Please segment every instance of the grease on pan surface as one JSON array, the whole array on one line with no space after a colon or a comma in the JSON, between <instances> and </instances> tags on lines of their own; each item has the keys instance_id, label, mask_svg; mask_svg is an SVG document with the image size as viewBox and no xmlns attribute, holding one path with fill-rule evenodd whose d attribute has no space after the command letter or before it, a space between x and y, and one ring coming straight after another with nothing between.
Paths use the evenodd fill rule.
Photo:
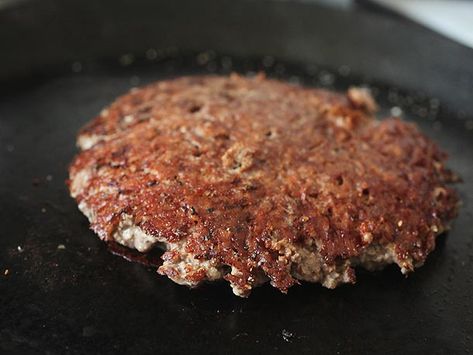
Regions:
<instances>
[{"instance_id":1,"label":"grease on pan surface","mask_svg":"<svg viewBox=\"0 0 473 355\"><path fill-rule=\"evenodd\" d=\"M446 156L412 124L391 118L380 121L373 116L376 106L369 93L361 89L350 89L345 95L283 83L258 76L251 79L232 75L228 77L208 76L185 77L156 83L122 96L83 129L78 138L80 152L70 166L70 192L101 239L146 253L157 247L166 249L158 272L181 284L196 286L206 280L227 279L236 295L247 296L254 287L268 281L283 292L301 280L320 283L329 288L355 281L354 267L361 265L371 271L395 262L404 274L423 264L428 254L434 249L436 236L444 231L457 213L458 195L447 185L455 181L455 177L444 165Z\"/></svg>"}]
</instances>

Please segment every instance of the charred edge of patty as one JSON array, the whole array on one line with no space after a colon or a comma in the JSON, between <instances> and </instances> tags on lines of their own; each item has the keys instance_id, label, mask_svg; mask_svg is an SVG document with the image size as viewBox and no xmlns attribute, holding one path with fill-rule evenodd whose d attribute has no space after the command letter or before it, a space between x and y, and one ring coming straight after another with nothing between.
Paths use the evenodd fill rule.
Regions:
<instances>
[{"instance_id":1,"label":"charred edge of patty","mask_svg":"<svg viewBox=\"0 0 473 355\"><path fill-rule=\"evenodd\" d=\"M107 241L111 241L140 253L147 253L156 247L165 251L162 257L163 261L162 265L158 267L157 272L168 277L176 283L194 288L207 281L213 281L223 279L228 279L234 294L241 297L247 297L253 288L263 284L271 280L263 272L250 276L244 284L230 281L232 277L240 277L243 273L234 266L219 263L214 260L204 260L196 259L193 254L186 250L186 241L182 240L178 242L172 243L149 234L135 224L131 215L123 213L117 227L110 237L100 239ZM287 260L288 271L294 279L307 282L320 283L325 287L331 289L346 283L355 283L356 279L353 267L362 267L370 271L379 270L390 264L396 263L401 269L402 274L406 274L421 265L414 265L412 259L399 260L395 252L393 244L372 244L363 249L358 256L346 259L339 260L332 264L326 263L315 242L302 245L298 245L284 240L273 242L272 248L278 251L281 257ZM93 222L94 214L83 202L78 208Z\"/></svg>"}]
</instances>

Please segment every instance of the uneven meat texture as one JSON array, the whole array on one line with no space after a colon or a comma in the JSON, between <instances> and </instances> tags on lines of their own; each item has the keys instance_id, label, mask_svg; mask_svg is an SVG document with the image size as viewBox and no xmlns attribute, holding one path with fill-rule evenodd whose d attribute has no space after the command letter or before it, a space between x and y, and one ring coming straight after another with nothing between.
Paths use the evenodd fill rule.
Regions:
<instances>
[{"instance_id":1,"label":"uneven meat texture","mask_svg":"<svg viewBox=\"0 0 473 355\"><path fill-rule=\"evenodd\" d=\"M342 283L355 281L354 265L362 265L370 269L397 262L404 274L422 264L435 246L435 237L447 228L456 213L458 201L456 194L447 184L453 182L453 175L444 167L445 155L412 124L396 119L374 120L373 111L376 105L367 92L352 88L344 95L296 86L266 79L262 76L247 78L233 75L229 77L187 77L155 83L122 96L81 131L78 141L81 150L70 167L70 189L80 208L89 219L93 230L105 241L113 241L144 253L157 245L166 249L159 272L179 283L194 286L204 281L224 278L230 282L236 295L247 296L253 287L269 280L272 285L285 292L300 279L321 283L330 289Z\"/></svg>"}]
</instances>

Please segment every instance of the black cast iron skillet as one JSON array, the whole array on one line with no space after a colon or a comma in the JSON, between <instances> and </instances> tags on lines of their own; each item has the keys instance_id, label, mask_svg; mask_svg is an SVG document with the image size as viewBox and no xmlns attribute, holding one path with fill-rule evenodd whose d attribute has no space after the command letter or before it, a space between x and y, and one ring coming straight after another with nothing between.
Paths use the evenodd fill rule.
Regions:
<instances>
[{"instance_id":1,"label":"black cast iron skillet","mask_svg":"<svg viewBox=\"0 0 473 355\"><path fill-rule=\"evenodd\" d=\"M308 3L269 1L93 1L71 2L48 0L16 3L0 9L0 353L90 354L95 353L344 353L467 353L472 351L473 241L473 140L473 51L399 18L366 12L360 9L338 10ZM395 113L415 122L450 154L450 166L465 180L457 187L464 204L451 232L438 238L438 247L424 266L406 279L394 266L374 274L358 271L358 285L331 290L309 284L292 288L286 296L267 285L255 290L248 300L234 297L226 283L216 283L192 291L155 274L154 269L113 256L91 231L66 189L67 167L76 151L74 143L77 130L111 100L136 85L184 74L266 71L272 77L340 90L354 84L371 86L385 114Z\"/></svg>"}]
</instances>

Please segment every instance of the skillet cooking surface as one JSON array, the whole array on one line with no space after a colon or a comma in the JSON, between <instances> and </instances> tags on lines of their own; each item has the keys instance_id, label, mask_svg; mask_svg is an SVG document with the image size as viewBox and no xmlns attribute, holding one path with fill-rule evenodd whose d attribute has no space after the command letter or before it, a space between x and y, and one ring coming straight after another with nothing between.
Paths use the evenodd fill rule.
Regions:
<instances>
[{"instance_id":1,"label":"skillet cooking surface","mask_svg":"<svg viewBox=\"0 0 473 355\"><path fill-rule=\"evenodd\" d=\"M156 51L143 51L141 56L118 56L111 60L90 60L70 65L73 70L37 82L27 78L21 82L21 87L0 97L0 213L2 224L0 235L0 351L19 353L110 353L119 352L176 353L271 352L363 353L385 351L389 353L458 353L472 351L473 317L471 303L473 292L473 250L472 227L473 170L472 163L473 113L456 98L430 96L425 92L435 92L431 82L419 87L422 91L404 88L393 79L380 76L371 78L346 66L326 66L317 62L282 60L267 56L225 55L210 51L191 52L172 46ZM268 285L255 289L248 300L235 297L226 283L209 284L195 290L190 290L156 274L153 268L129 262L108 252L105 246L88 228L88 223L68 194L64 181L67 177L67 166L76 152L74 145L77 130L117 96L134 86L183 74L240 72L253 73L262 70L270 76L304 84L342 90L351 85L365 84L371 87L385 115L402 111L405 119L414 121L450 155L449 166L461 175L464 182L458 186L463 206L451 232L439 237L437 247L424 265L406 279L395 266L373 274L359 270L357 284L332 290L305 283L283 295ZM415 26L412 32L421 38L426 35Z\"/></svg>"}]
</instances>

